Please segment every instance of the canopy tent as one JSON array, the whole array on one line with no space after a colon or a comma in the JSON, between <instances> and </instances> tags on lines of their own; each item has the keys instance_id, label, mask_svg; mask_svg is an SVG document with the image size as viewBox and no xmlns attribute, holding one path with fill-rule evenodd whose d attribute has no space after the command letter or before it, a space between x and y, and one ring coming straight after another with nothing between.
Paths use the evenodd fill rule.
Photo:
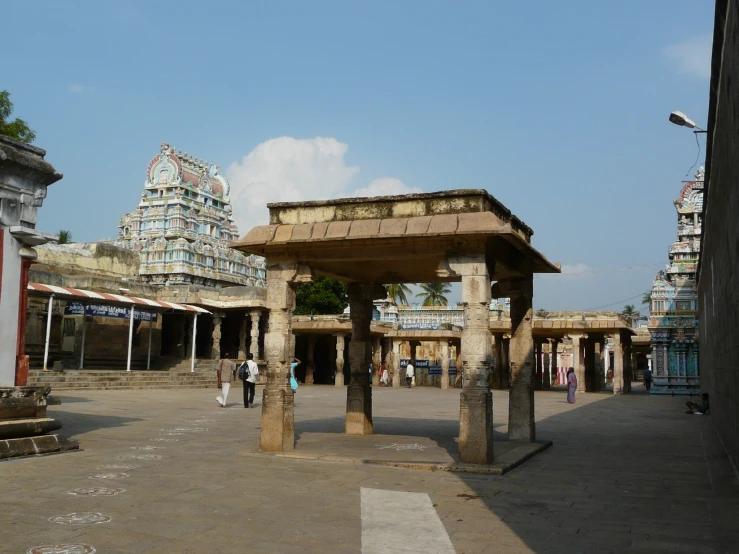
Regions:
<instances>
[{"instance_id":1,"label":"canopy tent","mask_svg":"<svg viewBox=\"0 0 739 554\"><path fill-rule=\"evenodd\" d=\"M53 302L55 297L80 300L84 305L92 304L101 305L123 306L130 308L127 371L131 371L131 358L134 322L134 315L136 310L151 312L162 312L181 311L193 313L193 333L191 363L191 371L194 371L195 357L195 343L197 327L197 318L200 313L211 314L208 310L193 305L172 303L130 296L84 290L80 289L43 284L31 282L28 286L28 292L32 294L49 297L43 370L47 370ZM86 317L83 317L82 338L82 343L79 368L83 370L86 332ZM149 319L149 344L147 360L147 369L150 369L151 355L151 329L152 323Z\"/></svg>"}]
</instances>

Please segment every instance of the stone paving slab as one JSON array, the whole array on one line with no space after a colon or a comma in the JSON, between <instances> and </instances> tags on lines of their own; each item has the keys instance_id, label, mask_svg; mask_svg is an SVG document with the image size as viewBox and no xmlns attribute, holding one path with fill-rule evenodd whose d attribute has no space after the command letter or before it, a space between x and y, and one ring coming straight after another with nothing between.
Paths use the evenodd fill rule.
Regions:
<instances>
[{"instance_id":1,"label":"stone paving slab","mask_svg":"<svg viewBox=\"0 0 739 554\"><path fill-rule=\"evenodd\" d=\"M566 404L564 392L536 391L537 436L554 441L554 445L504 476L410 470L366 464L343 464L242 454L258 449L260 411L240 408L235 394L228 409L217 408L214 389L198 390L90 391L59 394L63 404L49 408L50 415L65 424L61 432L80 443L84 452L0 462L1 530L0 551L24 553L33 546L66 543L90 544L100 553L322 552L359 553L362 547L361 488L428 494L456 553L735 552L739 539L739 481L721 450L710 418L684 415L683 398L580 394L575 405ZM460 391L417 388L373 390L376 432L399 442L401 428L417 441L438 444L440 452L455 452ZM308 450L311 435L340 433L346 401L344 388L308 386L299 389L296 401L296 436ZM50 517L85 511L111 518L105 523L67 525L51 522ZM505 435L508 395L494 391L496 440ZM74 496L67 491L96 487L125 488L115 496ZM126 473L115 479L90 478L99 473ZM399 527L405 525L402 512L395 515Z\"/></svg>"}]
</instances>

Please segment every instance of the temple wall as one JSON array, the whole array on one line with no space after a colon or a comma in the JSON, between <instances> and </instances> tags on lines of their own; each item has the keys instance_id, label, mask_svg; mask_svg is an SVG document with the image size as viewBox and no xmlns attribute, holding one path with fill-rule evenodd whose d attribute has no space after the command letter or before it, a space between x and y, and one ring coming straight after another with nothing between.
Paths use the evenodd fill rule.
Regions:
<instances>
[{"instance_id":1,"label":"temple wall","mask_svg":"<svg viewBox=\"0 0 739 554\"><path fill-rule=\"evenodd\" d=\"M739 96L736 88L739 83L739 6L734 2L717 1L718 14L726 10L726 27L721 25L720 14L717 18L717 30L725 29L722 61L714 44L714 53L709 130L708 181L706 191L702 255L699 279L700 362L702 391L710 394L711 417L735 464L739 464L739 329L739 298L737 294L737 277L739 273L739 257L737 249L739 242L739 187Z\"/></svg>"},{"instance_id":2,"label":"temple wall","mask_svg":"<svg viewBox=\"0 0 739 554\"><path fill-rule=\"evenodd\" d=\"M64 267L64 273L81 272L93 272L100 276L128 277L137 280L139 272L140 256L135 252L103 243L75 243L66 245L48 244L37 248L38 256L38 264L52 268Z\"/></svg>"}]
</instances>

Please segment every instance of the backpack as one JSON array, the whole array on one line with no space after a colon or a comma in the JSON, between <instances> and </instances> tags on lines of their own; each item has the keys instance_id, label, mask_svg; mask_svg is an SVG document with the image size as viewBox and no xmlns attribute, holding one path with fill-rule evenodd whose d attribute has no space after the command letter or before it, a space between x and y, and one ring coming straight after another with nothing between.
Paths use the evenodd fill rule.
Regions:
<instances>
[{"instance_id":1,"label":"backpack","mask_svg":"<svg viewBox=\"0 0 739 554\"><path fill-rule=\"evenodd\" d=\"M238 370L238 379L244 381L248 378L249 374L247 362L245 360L240 366Z\"/></svg>"}]
</instances>

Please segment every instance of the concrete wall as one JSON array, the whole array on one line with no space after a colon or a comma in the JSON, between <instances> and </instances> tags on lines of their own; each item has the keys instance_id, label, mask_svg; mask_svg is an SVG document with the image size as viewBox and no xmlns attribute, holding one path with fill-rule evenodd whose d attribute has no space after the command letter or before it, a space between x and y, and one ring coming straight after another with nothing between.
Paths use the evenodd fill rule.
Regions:
<instances>
[{"instance_id":1,"label":"concrete wall","mask_svg":"<svg viewBox=\"0 0 739 554\"><path fill-rule=\"evenodd\" d=\"M710 395L712 419L735 464L739 462L739 12L738 3L719 0L716 4L717 12L712 70L707 159L707 178L702 249L699 278L699 315L701 386Z\"/></svg>"},{"instance_id":2,"label":"concrete wall","mask_svg":"<svg viewBox=\"0 0 739 554\"><path fill-rule=\"evenodd\" d=\"M0 296L0 386L15 386L15 379L17 336L17 325L18 317L21 269L21 259L19 255L20 244L6 229L3 234L2 287L2 292Z\"/></svg>"}]
</instances>

